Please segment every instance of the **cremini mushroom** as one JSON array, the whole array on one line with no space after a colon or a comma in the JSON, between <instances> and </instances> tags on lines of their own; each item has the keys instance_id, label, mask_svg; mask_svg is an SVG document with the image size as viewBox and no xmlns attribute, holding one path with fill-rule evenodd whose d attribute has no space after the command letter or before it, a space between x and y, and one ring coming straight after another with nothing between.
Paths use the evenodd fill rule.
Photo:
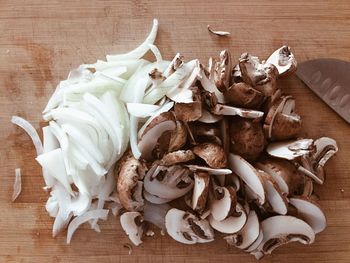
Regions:
<instances>
[{"instance_id":1,"label":"cremini mushroom","mask_svg":"<svg viewBox=\"0 0 350 263\"><path fill-rule=\"evenodd\" d=\"M239 116L245 118L253 118L253 119L262 117L264 114L263 112L255 110L251 110L242 108L235 107L221 104L217 104L211 108L211 112L214 114L218 115L235 116Z\"/></svg>"},{"instance_id":2,"label":"cremini mushroom","mask_svg":"<svg viewBox=\"0 0 350 263\"><path fill-rule=\"evenodd\" d=\"M196 158L195 157L194 153L190 150L177 150L177 151L165 154L159 162L160 165L169 166L174 165L180 163L184 163L192 160Z\"/></svg>"},{"instance_id":3,"label":"cremini mushroom","mask_svg":"<svg viewBox=\"0 0 350 263\"><path fill-rule=\"evenodd\" d=\"M193 181L190 176L191 171L187 168L180 165L175 165L168 167L154 164L145 176L144 181L144 187L147 192L158 197L165 199L175 199L184 195L192 189L193 185Z\"/></svg>"},{"instance_id":4,"label":"cremini mushroom","mask_svg":"<svg viewBox=\"0 0 350 263\"><path fill-rule=\"evenodd\" d=\"M273 52L269 58L267 59L266 63L273 64L277 69L279 73L279 76L285 76L293 74L296 71L297 67L297 62L292 52L290 47L285 45Z\"/></svg>"},{"instance_id":5,"label":"cremini mushroom","mask_svg":"<svg viewBox=\"0 0 350 263\"><path fill-rule=\"evenodd\" d=\"M224 187L218 186L214 186L213 192L210 199L210 208L211 214L215 220L220 221L221 221L232 215L236 215L237 213L236 209L237 201L237 195L235 189L231 186Z\"/></svg>"},{"instance_id":6,"label":"cremini mushroom","mask_svg":"<svg viewBox=\"0 0 350 263\"><path fill-rule=\"evenodd\" d=\"M265 143L266 143L261 123L250 120L249 119L237 118L232 121L230 127L230 148L232 152L241 156L245 159L249 161L253 161L257 159L260 155L264 149Z\"/></svg>"},{"instance_id":7,"label":"cremini mushroom","mask_svg":"<svg viewBox=\"0 0 350 263\"><path fill-rule=\"evenodd\" d=\"M233 172L229 169L218 169L204 166L196 165L184 165L192 171L203 171L208 172L209 175L217 175L219 176L231 174Z\"/></svg>"},{"instance_id":8,"label":"cremini mushroom","mask_svg":"<svg viewBox=\"0 0 350 263\"><path fill-rule=\"evenodd\" d=\"M193 150L194 154L195 154L204 160L208 165L209 166L213 168L223 168L227 167L227 159L224 151L222 147L216 144L212 143L204 143L194 147Z\"/></svg>"},{"instance_id":9,"label":"cremini mushroom","mask_svg":"<svg viewBox=\"0 0 350 263\"><path fill-rule=\"evenodd\" d=\"M120 217L120 222L123 229L128 236L131 242L136 246L140 245L142 242L142 238L144 230L144 225L143 216L138 212L124 212Z\"/></svg>"},{"instance_id":10,"label":"cremini mushroom","mask_svg":"<svg viewBox=\"0 0 350 263\"><path fill-rule=\"evenodd\" d=\"M295 100L290 96L283 96L275 102L269 109L265 119L264 127L264 131L267 138L273 140L284 140L294 138L298 135L301 129L301 119L299 115L295 113Z\"/></svg>"},{"instance_id":11,"label":"cremini mushroom","mask_svg":"<svg viewBox=\"0 0 350 263\"><path fill-rule=\"evenodd\" d=\"M263 239L258 247L256 252L254 253L259 260L264 254L270 254L276 248L282 245L295 241L305 244L309 244L313 243L315 238L315 234L312 228L308 224L301 220L295 217L289 216L274 216L268 218L261 222L261 225L263 233Z\"/></svg>"},{"instance_id":12,"label":"cremini mushroom","mask_svg":"<svg viewBox=\"0 0 350 263\"><path fill-rule=\"evenodd\" d=\"M155 195L151 194L145 190L143 192L144 199L153 204L164 204L169 202L173 200L171 199L161 198Z\"/></svg>"},{"instance_id":13,"label":"cremini mushroom","mask_svg":"<svg viewBox=\"0 0 350 263\"><path fill-rule=\"evenodd\" d=\"M201 118L202 114L202 104L200 92L198 88L194 86L189 89L192 91L193 97L193 102L187 103L176 103L174 107L175 114L177 119L183 121L187 122L191 121L195 121Z\"/></svg>"},{"instance_id":14,"label":"cremini mushroom","mask_svg":"<svg viewBox=\"0 0 350 263\"><path fill-rule=\"evenodd\" d=\"M215 64L214 75L214 81L217 88L222 92L224 92L230 86L231 78L231 71L232 67L231 56L230 52L227 50L222 50L220 54L220 61Z\"/></svg>"},{"instance_id":15,"label":"cremini mushroom","mask_svg":"<svg viewBox=\"0 0 350 263\"><path fill-rule=\"evenodd\" d=\"M268 145L266 150L268 154L274 157L280 158L288 160L292 160L298 157L303 156L308 154L312 151L314 150L313 140L311 139L299 139L301 140L287 141L277 142L271 143Z\"/></svg>"},{"instance_id":16,"label":"cremini mushroom","mask_svg":"<svg viewBox=\"0 0 350 263\"><path fill-rule=\"evenodd\" d=\"M246 249L250 246L258 239L260 231L260 225L259 220L255 211L251 210L248 215L247 221L243 228L237 233L224 237L224 238L229 245L235 246L238 248L242 249Z\"/></svg>"},{"instance_id":17,"label":"cremini mushroom","mask_svg":"<svg viewBox=\"0 0 350 263\"><path fill-rule=\"evenodd\" d=\"M175 208L171 208L168 212L165 217L165 223L166 229L169 235L175 240L182 243L186 244L205 243L210 242L214 240L214 232L210 226L207 220L198 218L194 214L187 212Z\"/></svg>"},{"instance_id":18,"label":"cremini mushroom","mask_svg":"<svg viewBox=\"0 0 350 263\"><path fill-rule=\"evenodd\" d=\"M247 53L243 53L239 60L239 66L241 73L243 81L256 89L261 92L266 96L271 96L275 92L277 88L276 81L279 73L276 67L272 64L262 64L258 58Z\"/></svg>"},{"instance_id":19,"label":"cremini mushroom","mask_svg":"<svg viewBox=\"0 0 350 263\"><path fill-rule=\"evenodd\" d=\"M181 149L186 143L188 134L187 129L184 123L180 121L176 121L176 129L172 131L171 131L170 135L168 151L171 152Z\"/></svg>"},{"instance_id":20,"label":"cremini mushroom","mask_svg":"<svg viewBox=\"0 0 350 263\"><path fill-rule=\"evenodd\" d=\"M228 103L232 103L234 106L246 108L250 109L254 109L258 110L261 106L264 101L265 97L261 92L255 89L248 84L243 82L238 82L240 83L235 83L227 89L224 93L225 98Z\"/></svg>"},{"instance_id":21,"label":"cremini mushroom","mask_svg":"<svg viewBox=\"0 0 350 263\"><path fill-rule=\"evenodd\" d=\"M117 190L120 202L125 209L129 211L141 211L144 204L144 201L141 194L142 190L142 180L147 170L146 165L141 161L134 158L130 152L127 152L120 162L118 172L117 186Z\"/></svg>"},{"instance_id":22,"label":"cremini mushroom","mask_svg":"<svg viewBox=\"0 0 350 263\"><path fill-rule=\"evenodd\" d=\"M201 214L203 213L206 207L207 199L209 191L209 184L210 178L207 172L197 172L195 173L194 174L194 184L191 202L191 206L192 210L197 212Z\"/></svg>"}]
</instances>

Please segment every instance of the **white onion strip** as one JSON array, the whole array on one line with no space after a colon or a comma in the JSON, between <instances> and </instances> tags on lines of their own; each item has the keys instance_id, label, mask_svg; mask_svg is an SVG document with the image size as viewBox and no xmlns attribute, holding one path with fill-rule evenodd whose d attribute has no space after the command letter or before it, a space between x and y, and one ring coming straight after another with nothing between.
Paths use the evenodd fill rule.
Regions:
<instances>
[{"instance_id":1,"label":"white onion strip","mask_svg":"<svg viewBox=\"0 0 350 263\"><path fill-rule=\"evenodd\" d=\"M15 201L21 192L21 172L20 168L16 168L15 171L15 180L13 188L12 201L13 202Z\"/></svg>"},{"instance_id":2,"label":"white onion strip","mask_svg":"<svg viewBox=\"0 0 350 263\"><path fill-rule=\"evenodd\" d=\"M37 155L39 155L43 153L43 146L39 136L36 130L35 129L29 122L22 118L17 116L12 116L11 121L14 124L20 127L29 135L32 140L36 150Z\"/></svg>"},{"instance_id":3,"label":"white onion strip","mask_svg":"<svg viewBox=\"0 0 350 263\"><path fill-rule=\"evenodd\" d=\"M106 220L108 215L109 210L105 209L99 209L95 210L89 211L84 214L73 219L70 223L68 227L67 236L67 244L70 244L71 240L72 237L74 233L80 225L92 219L97 219Z\"/></svg>"}]
</instances>

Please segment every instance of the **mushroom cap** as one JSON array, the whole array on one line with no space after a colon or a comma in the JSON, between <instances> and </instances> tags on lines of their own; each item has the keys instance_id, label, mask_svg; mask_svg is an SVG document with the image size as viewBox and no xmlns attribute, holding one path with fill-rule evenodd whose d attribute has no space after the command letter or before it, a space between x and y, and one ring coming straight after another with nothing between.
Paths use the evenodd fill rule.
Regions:
<instances>
[{"instance_id":1,"label":"mushroom cap","mask_svg":"<svg viewBox=\"0 0 350 263\"><path fill-rule=\"evenodd\" d=\"M220 61L216 63L215 62L214 80L216 87L222 92L224 92L230 86L231 78L231 71L232 67L231 56L229 50L222 50L220 54Z\"/></svg>"},{"instance_id":2,"label":"mushroom cap","mask_svg":"<svg viewBox=\"0 0 350 263\"><path fill-rule=\"evenodd\" d=\"M187 129L184 124L184 123L180 121L176 121L176 128L175 130L171 132L170 137L168 151L171 152L181 149L186 143L188 134Z\"/></svg>"},{"instance_id":3,"label":"mushroom cap","mask_svg":"<svg viewBox=\"0 0 350 263\"><path fill-rule=\"evenodd\" d=\"M201 158L212 168L223 168L227 167L227 159L224 151L222 147L216 144L212 143L201 143L203 144L196 145L193 149L194 154L195 154Z\"/></svg>"},{"instance_id":4,"label":"mushroom cap","mask_svg":"<svg viewBox=\"0 0 350 263\"><path fill-rule=\"evenodd\" d=\"M231 144L230 148L232 152L241 156L247 160L252 161L258 158L264 149L265 143L266 143L262 127L259 122L254 122L248 119L238 118L231 122L230 129L230 136Z\"/></svg>"},{"instance_id":5,"label":"mushroom cap","mask_svg":"<svg viewBox=\"0 0 350 263\"><path fill-rule=\"evenodd\" d=\"M237 233L229 236L227 236L224 238L227 242L229 245L233 245L241 249L246 249L250 246L258 239L260 231L260 225L256 212L253 210L251 210L248 215L247 221L243 228Z\"/></svg>"},{"instance_id":6,"label":"mushroom cap","mask_svg":"<svg viewBox=\"0 0 350 263\"><path fill-rule=\"evenodd\" d=\"M143 227L142 225L143 219L142 215L138 212L124 212L120 217L120 222L123 229L125 231L129 238L132 243L136 246L140 245L142 242L141 237L142 239L143 231Z\"/></svg>"},{"instance_id":7,"label":"mushroom cap","mask_svg":"<svg viewBox=\"0 0 350 263\"><path fill-rule=\"evenodd\" d=\"M137 193L138 183L143 177L147 168L142 162L134 158L129 151L121 160L119 165L119 169L117 183L117 190L119 197L120 202L126 210L131 211L141 211L144 203L142 198L138 198L133 193Z\"/></svg>"},{"instance_id":8,"label":"mushroom cap","mask_svg":"<svg viewBox=\"0 0 350 263\"><path fill-rule=\"evenodd\" d=\"M195 211L201 213L205 210L209 191L209 184L210 178L207 172L197 172L195 173L194 174L194 184L192 196L191 208Z\"/></svg>"},{"instance_id":9,"label":"mushroom cap","mask_svg":"<svg viewBox=\"0 0 350 263\"><path fill-rule=\"evenodd\" d=\"M322 137L314 141L314 144L316 148L316 151L313 156L314 161L320 166L324 166L327 161L338 151L338 147L336 142L334 139L327 137Z\"/></svg>"},{"instance_id":10,"label":"mushroom cap","mask_svg":"<svg viewBox=\"0 0 350 263\"><path fill-rule=\"evenodd\" d=\"M262 180L257 170L249 163L240 156L231 153L228 158L230 167L235 174L237 174L258 197L258 202L262 205L265 201L265 191L264 189Z\"/></svg>"},{"instance_id":11,"label":"mushroom cap","mask_svg":"<svg viewBox=\"0 0 350 263\"><path fill-rule=\"evenodd\" d=\"M201 220L192 214L175 208L171 208L167 213L165 217L165 223L166 229L169 235L175 240L182 243L187 244L203 243L210 242L214 240L214 232L210 226L207 220L203 219Z\"/></svg>"},{"instance_id":12,"label":"mushroom cap","mask_svg":"<svg viewBox=\"0 0 350 263\"><path fill-rule=\"evenodd\" d=\"M239 82L241 83L235 83L224 92L224 95L227 102L231 103L235 106L252 109L259 109L264 101L265 97L261 92L255 89L249 85L243 82Z\"/></svg>"},{"instance_id":13,"label":"mushroom cap","mask_svg":"<svg viewBox=\"0 0 350 263\"><path fill-rule=\"evenodd\" d=\"M296 71L297 67L297 63L296 59L295 59L290 47L285 45L273 52L267 60L266 63L269 63L275 65L279 73L279 76L285 76L293 74Z\"/></svg>"},{"instance_id":14,"label":"mushroom cap","mask_svg":"<svg viewBox=\"0 0 350 263\"><path fill-rule=\"evenodd\" d=\"M297 209L298 213L297 217L299 217L307 223L309 224L316 234L321 232L325 229L327 224L325 215L317 203L309 198L299 197L294 197L289 199L289 202Z\"/></svg>"},{"instance_id":15,"label":"mushroom cap","mask_svg":"<svg viewBox=\"0 0 350 263\"><path fill-rule=\"evenodd\" d=\"M198 88L199 87L191 87L190 90L192 91L193 95L193 102L187 103L176 103L174 107L175 115L178 120L186 122L198 120L202 115L202 104L200 92Z\"/></svg>"},{"instance_id":16,"label":"mushroom cap","mask_svg":"<svg viewBox=\"0 0 350 263\"><path fill-rule=\"evenodd\" d=\"M195 157L194 153L190 150L179 150L165 154L161 160L159 162L160 165L169 166L180 163L184 163L189 161L195 159Z\"/></svg>"},{"instance_id":17,"label":"mushroom cap","mask_svg":"<svg viewBox=\"0 0 350 263\"><path fill-rule=\"evenodd\" d=\"M221 221L216 221L212 215L209 216L209 222L212 227L216 230L222 233L232 234L237 232L241 230L244 226L246 222L247 218L246 213L243 207L238 203L237 202L236 211L241 214L238 216L231 216Z\"/></svg>"},{"instance_id":18,"label":"mushroom cap","mask_svg":"<svg viewBox=\"0 0 350 263\"><path fill-rule=\"evenodd\" d=\"M304 244L309 244L313 243L315 238L315 234L312 228L308 224L301 220L295 217L291 216L278 216L270 217L261 222L261 226L263 231L263 239L261 243L258 248L258 250L265 254L270 254L273 250L281 245L286 244L290 242L297 241Z\"/></svg>"}]
</instances>

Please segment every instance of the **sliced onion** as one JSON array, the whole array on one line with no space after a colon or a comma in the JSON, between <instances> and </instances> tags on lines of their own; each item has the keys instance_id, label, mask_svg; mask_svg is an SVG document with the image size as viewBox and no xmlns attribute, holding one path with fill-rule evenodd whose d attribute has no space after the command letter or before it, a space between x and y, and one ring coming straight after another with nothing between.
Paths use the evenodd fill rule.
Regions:
<instances>
[{"instance_id":1,"label":"sliced onion","mask_svg":"<svg viewBox=\"0 0 350 263\"><path fill-rule=\"evenodd\" d=\"M16 168L15 171L15 179L13 188L12 201L13 202L15 201L21 192L21 172L20 168Z\"/></svg>"},{"instance_id":2,"label":"sliced onion","mask_svg":"<svg viewBox=\"0 0 350 263\"><path fill-rule=\"evenodd\" d=\"M31 138L36 150L37 155L39 155L43 153L43 146L39 136L36 130L35 129L29 122L22 118L17 116L12 116L11 121L14 124L22 128L30 137Z\"/></svg>"},{"instance_id":3,"label":"sliced onion","mask_svg":"<svg viewBox=\"0 0 350 263\"><path fill-rule=\"evenodd\" d=\"M106 220L108 215L109 210L103 209L99 209L97 210L89 211L84 214L73 219L70 223L68 227L67 236L67 244L70 244L71 239L74 233L80 225L92 219L99 219Z\"/></svg>"},{"instance_id":4,"label":"sliced onion","mask_svg":"<svg viewBox=\"0 0 350 263\"><path fill-rule=\"evenodd\" d=\"M159 110L160 106L156 105L147 104L139 103L127 103L127 109L129 113L130 114L134 116L139 118L143 118L148 117L153 115L155 111Z\"/></svg>"}]
</instances>

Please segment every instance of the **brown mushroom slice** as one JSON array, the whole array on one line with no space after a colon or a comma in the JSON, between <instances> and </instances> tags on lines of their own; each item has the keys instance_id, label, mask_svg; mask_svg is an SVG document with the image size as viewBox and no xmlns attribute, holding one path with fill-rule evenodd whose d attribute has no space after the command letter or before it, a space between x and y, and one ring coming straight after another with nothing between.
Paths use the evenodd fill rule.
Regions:
<instances>
[{"instance_id":1,"label":"brown mushroom slice","mask_svg":"<svg viewBox=\"0 0 350 263\"><path fill-rule=\"evenodd\" d=\"M263 112L254 110L250 110L236 107L220 104L216 104L211 110L211 112L217 115L218 115L239 116L245 118L259 118L263 116L264 114Z\"/></svg>"},{"instance_id":2,"label":"brown mushroom slice","mask_svg":"<svg viewBox=\"0 0 350 263\"><path fill-rule=\"evenodd\" d=\"M138 144L138 147L141 153L142 158L148 161L154 159L153 152L158 143L158 141L163 134L168 131L172 131L176 129L176 123L171 113L167 112L161 114L154 119L147 127L142 135Z\"/></svg>"},{"instance_id":3,"label":"brown mushroom slice","mask_svg":"<svg viewBox=\"0 0 350 263\"><path fill-rule=\"evenodd\" d=\"M237 175L251 188L253 192L257 195L259 204L263 204L265 201L265 192L261 178L257 170L249 163L241 157L238 155L233 154L229 154L228 161L229 161L229 165L233 172Z\"/></svg>"},{"instance_id":4,"label":"brown mushroom slice","mask_svg":"<svg viewBox=\"0 0 350 263\"><path fill-rule=\"evenodd\" d=\"M189 90L192 92L193 102L187 103L176 103L174 107L175 114L178 120L186 122L195 121L202 117L202 104L200 92L198 88L199 87L191 87Z\"/></svg>"},{"instance_id":5,"label":"brown mushroom slice","mask_svg":"<svg viewBox=\"0 0 350 263\"><path fill-rule=\"evenodd\" d=\"M239 64L238 64L234 66L232 70L232 78L231 76L232 83L239 83L243 82L242 75L240 69Z\"/></svg>"},{"instance_id":6,"label":"brown mushroom slice","mask_svg":"<svg viewBox=\"0 0 350 263\"><path fill-rule=\"evenodd\" d=\"M161 198L155 195L151 194L145 190L144 189L143 194L144 198L149 202L153 204L164 204L169 202L173 200L171 199L169 199Z\"/></svg>"},{"instance_id":7,"label":"brown mushroom slice","mask_svg":"<svg viewBox=\"0 0 350 263\"><path fill-rule=\"evenodd\" d=\"M232 67L231 56L230 52L227 50L222 50L220 54L220 61L215 64L214 77L214 82L217 88L222 92L224 92L230 86L231 76L231 71Z\"/></svg>"},{"instance_id":8,"label":"brown mushroom slice","mask_svg":"<svg viewBox=\"0 0 350 263\"><path fill-rule=\"evenodd\" d=\"M136 246L140 245L142 242L142 237L144 229L143 228L143 219L142 215L138 212L125 212L127 213L123 213L120 217L120 222L123 229L128 236L131 242Z\"/></svg>"},{"instance_id":9,"label":"brown mushroom slice","mask_svg":"<svg viewBox=\"0 0 350 263\"><path fill-rule=\"evenodd\" d=\"M272 176L263 171L259 171L264 183L264 187L266 194L266 199L268 203L269 203L273 211L279 214L283 215L287 214L288 208L288 200L283 194L279 187L272 177Z\"/></svg>"},{"instance_id":10,"label":"brown mushroom slice","mask_svg":"<svg viewBox=\"0 0 350 263\"><path fill-rule=\"evenodd\" d=\"M212 168L223 168L227 167L227 159L224 151L222 147L216 144L212 143L202 143L202 144L195 146L192 151L195 154L201 158Z\"/></svg>"},{"instance_id":11,"label":"brown mushroom slice","mask_svg":"<svg viewBox=\"0 0 350 263\"><path fill-rule=\"evenodd\" d=\"M210 206L211 216L217 221L221 221L227 218L234 209L234 212L236 208L237 198L235 190L231 187L215 187L214 189L214 193L210 200Z\"/></svg>"},{"instance_id":12,"label":"brown mushroom slice","mask_svg":"<svg viewBox=\"0 0 350 263\"><path fill-rule=\"evenodd\" d=\"M194 186L192 195L192 199L191 206L193 210L198 212L201 213L203 212L206 206L207 199L209 190L209 184L210 178L208 174L209 173L202 172L198 172L194 174Z\"/></svg>"},{"instance_id":13,"label":"brown mushroom slice","mask_svg":"<svg viewBox=\"0 0 350 263\"><path fill-rule=\"evenodd\" d=\"M187 136L188 134L187 129L183 122L179 121L176 121L176 128L175 130L171 132L170 137L168 151L171 152L181 149L186 143L187 141Z\"/></svg>"},{"instance_id":14,"label":"brown mushroom slice","mask_svg":"<svg viewBox=\"0 0 350 263\"><path fill-rule=\"evenodd\" d=\"M311 199L300 197L294 197L289 199L289 202L297 209L298 213L298 217L301 217L305 222L309 224L316 234L321 232L325 229L327 224L325 215L316 202L311 200Z\"/></svg>"},{"instance_id":15,"label":"brown mushroom slice","mask_svg":"<svg viewBox=\"0 0 350 263\"><path fill-rule=\"evenodd\" d=\"M205 109L202 110L202 116L197 120L200 122L209 124L214 123L216 123L220 121L223 117L222 115L216 115L211 113Z\"/></svg>"},{"instance_id":16,"label":"brown mushroom slice","mask_svg":"<svg viewBox=\"0 0 350 263\"><path fill-rule=\"evenodd\" d=\"M256 212L253 210L251 210L248 215L247 221L243 228L237 233L229 236L224 237L227 243L241 249L246 249L250 246L258 239L260 231L260 225Z\"/></svg>"},{"instance_id":17,"label":"brown mushroom slice","mask_svg":"<svg viewBox=\"0 0 350 263\"><path fill-rule=\"evenodd\" d=\"M194 215L188 212L183 211L175 208L171 208L167 213L165 217L165 224L167 232L173 239L181 243L187 244L204 243L210 242L214 240L214 232L210 226L207 220L198 218Z\"/></svg>"},{"instance_id":18,"label":"brown mushroom slice","mask_svg":"<svg viewBox=\"0 0 350 263\"><path fill-rule=\"evenodd\" d=\"M270 254L276 248L284 244L291 243L289 242L297 241L303 244L309 244L313 243L315 238L315 234L312 228L308 224L301 220L295 217L291 216L280 216L276 216L270 217L261 222L261 226L263 231L263 239L257 250L265 254ZM257 259L262 258L258 257Z\"/></svg>"},{"instance_id":19,"label":"brown mushroom slice","mask_svg":"<svg viewBox=\"0 0 350 263\"><path fill-rule=\"evenodd\" d=\"M235 83L224 92L224 95L227 102L231 103L236 106L245 108L254 109L259 109L264 101L265 97L261 92L255 89L249 85L243 82L239 82L241 83Z\"/></svg>"},{"instance_id":20,"label":"brown mushroom slice","mask_svg":"<svg viewBox=\"0 0 350 263\"><path fill-rule=\"evenodd\" d=\"M200 72L200 76L199 80L204 90L208 91L206 92L214 93L219 103L225 103L226 101L224 96L223 93L220 92L212 80L208 79L208 78L206 75L204 70L202 69Z\"/></svg>"},{"instance_id":21,"label":"brown mushroom slice","mask_svg":"<svg viewBox=\"0 0 350 263\"><path fill-rule=\"evenodd\" d=\"M245 252L249 252L248 253L255 251L258 248L261 243L263 239L263 232L261 227L260 225L260 229L259 234L256 240L246 249L245 248Z\"/></svg>"},{"instance_id":22,"label":"brown mushroom slice","mask_svg":"<svg viewBox=\"0 0 350 263\"><path fill-rule=\"evenodd\" d=\"M195 157L194 153L190 150L179 150L165 154L159 162L160 165L169 166L180 163L184 163L189 161L195 159Z\"/></svg>"},{"instance_id":23,"label":"brown mushroom slice","mask_svg":"<svg viewBox=\"0 0 350 263\"><path fill-rule=\"evenodd\" d=\"M144 178L144 187L147 192L158 197L165 199L175 199L180 197L184 195L192 189L193 185L193 181L190 177L190 171L186 168L179 165L169 166L171 167L158 166L157 164L153 165L158 167L154 170L151 168Z\"/></svg>"},{"instance_id":24,"label":"brown mushroom slice","mask_svg":"<svg viewBox=\"0 0 350 263\"><path fill-rule=\"evenodd\" d=\"M266 63L273 64L277 69L279 73L279 76L284 76L289 75L295 72L297 68L297 62L292 52L291 51L290 47L286 45L282 47L273 52L269 58L267 59Z\"/></svg>"},{"instance_id":25,"label":"brown mushroom slice","mask_svg":"<svg viewBox=\"0 0 350 263\"><path fill-rule=\"evenodd\" d=\"M276 80L278 76L278 70L274 65L270 64L261 64L258 57L252 56L247 53L241 55L239 62L239 66L242 76L243 81L256 89L260 91L266 96L271 96L275 92L277 88L276 84Z\"/></svg>"},{"instance_id":26,"label":"brown mushroom slice","mask_svg":"<svg viewBox=\"0 0 350 263\"><path fill-rule=\"evenodd\" d=\"M334 139L326 137L322 137L314 141L314 144L316 148L316 152L313 156L314 161L320 166L324 166L327 161L338 151L338 147L336 142Z\"/></svg>"},{"instance_id":27,"label":"brown mushroom slice","mask_svg":"<svg viewBox=\"0 0 350 263\"><path fill-rule=\"evenodd\" d=\"M141 211L144 204L144 202L141 195L142 191L142 182L138 181L142 179L146 173L147 167L140 161L134 158L130 153L126 153L126 154L121 161L119 168L117 183L117 190L119 197L120 202L126 210L131 211Z\"/></svg>"},{"instance_id":28,"label":"brown mushroom slice","mask_svg":"<svg viewBox=\"0 0 350 263\"><path fill-rule=\"evenodd\" d=\"M286 160L273 158L268 158L270 159L262 160L255 164L257 168L264 171L272 177L279 187L284 194L288 195L294 192L303 181L303 179L296 169L294 165Z\"/></svg>"},{"instance_id":29,"label":"brown mushroom slice","mask_svg":"<svg viewBox=\"0 0 350 263\"><path fill-rule=\"evenodd\" d=\"M252 161L258 158L264 149L265 145L265 139L262 127L260 123L247 119L239 118L231 122L229 134L231 143L230 148L232 152L241 156L248 161Z\"/></svg>"},{"instance_id":30,"label":"brown mushroom slice","mask_svg":"<svg viewBox=\"0 0 350 263\"><path fill-rule=\"evenodd\" d=\"M195 123L193 123L190 127L193 135L197 143L198 142L210 142L215 143L221 145L222 143L221 139L219 137L221 136L220 129L215 124Z\"/></svg>"},{"instance_id":31,"label":"brown mushroom slice","mask_svg":"<svg viewBox=\"0 0 350 263\"><path fill-rule=\"evenodd\" d=\"M229 169L217 169L204 166L196 165L184 165L192 171L201 171L208 172L209 175L213 175L222 176L229 174L230 174L233 172Z\"/></svg>"},{"instance_id":32,"label":"brown mushroom slice","mask_svg":"<svg viewBox=\"0 0 350 263\"><path fill-rule=\"evenodd\" d=\"M267 138L275 140L284 140L296 137L301 129L301 119L299 115L294 112L295 106L295 100L290 96L285 96L279 98L269 109L265 119L264 127L264 131Z\"/></svg>"},{"instance_id":33,"label":"brown mushroom slice","mask_svg":"<svg viewBox=\"0 0 350 263\"><path fill-rule=\"evenodd\" d=\"M298 157L309 154L313 149L314 148L312 139L299 139L301 140L287 141L271 143L268 145L266 150L268 154L274 157L276 157L288 160L292 160Z\"/></svg>"},{"instance_id":34,"label":"brown mushroom slice","mask_svg":"<svg viewBox=\"0 0 350 263\"><path fill-rule=\"evenodd\" d=\"M243 228L247 220L247 217L244 208L238 203L237 202L236 210L238 214L241 214L238 216L231 216L221 221L216 221L212 215L209 216L209 222L212 227L216 230L222 233L231 234L237 233L239 231Z\"/></svg>"}]
</instances>

